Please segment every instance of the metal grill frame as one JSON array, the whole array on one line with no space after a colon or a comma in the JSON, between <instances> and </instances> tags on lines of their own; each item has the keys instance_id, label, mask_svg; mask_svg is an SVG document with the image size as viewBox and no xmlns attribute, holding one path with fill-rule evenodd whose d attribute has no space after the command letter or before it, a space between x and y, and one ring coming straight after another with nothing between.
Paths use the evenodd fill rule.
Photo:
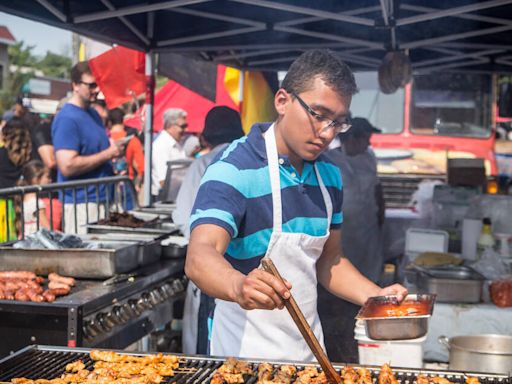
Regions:
<instances>
[{"instance_id":1,"label":"metal grill frame","mask_svg":"<svg viewBox=\"0 0 512 384\"><path fill-rule=\"evenodd\" d=\"M91 348L71 348L51 346L31 345L5 358L0 361L0 381L8 381L15 377L40 378L52 379L61 375L64 371L66 364L85 357L86 367L90 369L92 362L88 356ZM435 376L443 377L455 383L464 383L467 376L477 377L482 384L512 384L512 378L508 375L489 374L444 370L439 370L392 368L400 384L413 384L418 375ZM199 369L193 374L177 374L164 383L191 384L208 383L216 370L226 359L222 357L214 357L198 355L193 356L180 354L172 354L180 357L180 362L184 362L186 367L195 367ZM320 368L318 364L306 364L301 362L285 361L274 361L263 359L245 359L238 359L252 364L253 371L257 373L257 364L264 362L270 363L275 367L286 364L295 365L299 370L309 366ZM370 370L375 380L380 372L380 367L335 363L334 366L337 371L349 365L355 368L365 368ZM154 354L150 352L144 353L112 350L119 353L135 356L146 356ZM34 360L31 354L42 354L42 359ZM252 384L256 383L256 377L247 380L246 384ZM42 366L42 371L34 371L34 368L38 369Z\"/></svg>"}]
</instances>

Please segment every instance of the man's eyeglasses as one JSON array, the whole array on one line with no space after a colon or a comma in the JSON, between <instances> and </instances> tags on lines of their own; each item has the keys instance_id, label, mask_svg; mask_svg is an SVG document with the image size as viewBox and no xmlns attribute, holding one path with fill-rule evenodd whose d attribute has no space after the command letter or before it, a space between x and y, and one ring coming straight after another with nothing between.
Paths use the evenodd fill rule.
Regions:
<instances>
[{"instance_id":1,"label":"man's eyeglasses","mask_svg":"<svg viewBox=\"0 0 512 384\"><path fill-rule=\"evenodd\" d=\"M346 118L342 123L336 120L332 120L320 114L315 111L294 92L290 92L298 101L301 106L318 122L322 124L321 132L324 132L331 129L337 134L347 132L351 127L350 119Z\"/></svg>"},{"instance_id":2,"label":"man's eyeglasses","mask_svg":"<svg viewBox=\"0 0 512 384\"><path fill-rule=\"evenodd\" d=\"M184 124L177 124L177 126L183 129L185 129L189 126L188 125L187 123L182 123Z\"/></svg>"},{"instance_id":3,"label":"man's eyeglasses","mask_svg":"<svg viewBox=\"0 0 512 384\"><path fill-rule=\"evenodd\" d=\"M80 81L80 83L86 85L90 90L94 90L98 88L98 84L95 82L93 82L89 83L84 81Z\"/></svg>"}]
</instances>

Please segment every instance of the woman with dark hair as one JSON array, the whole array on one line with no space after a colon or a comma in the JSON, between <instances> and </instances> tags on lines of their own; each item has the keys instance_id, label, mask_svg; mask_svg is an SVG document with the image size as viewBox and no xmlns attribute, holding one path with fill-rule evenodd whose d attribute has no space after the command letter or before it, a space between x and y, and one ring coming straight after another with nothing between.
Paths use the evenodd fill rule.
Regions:
<instances>
[{"instance_id":1,"label":"woman with dark hair","mask_svg":"<svg viewBox=\"0 0 512 384\"><path fill-rule=\"evenodd\" d=\"M22 120L18 118L12 118L3 128L0 137L0 188L7 188L15 186L20 176L23 165L29 161L31 155L32 145L29 129L24 124Z\"/></svg>"},{"instance_id":2,"label":"woman with dark hair","mask_svg":"<svg viewBox=\"0 0 512 384\"><path fill-rule=\"evenodd\" d=\"M20 118L14 117L3 127L0 136L0 189L14 187L20 177L23 165L29 161L31 153L32 145L29 130ZM16 239L15 224L14 226L15 216L12 200L0 199L0 242Z\"/></svg>"}]
</instances>

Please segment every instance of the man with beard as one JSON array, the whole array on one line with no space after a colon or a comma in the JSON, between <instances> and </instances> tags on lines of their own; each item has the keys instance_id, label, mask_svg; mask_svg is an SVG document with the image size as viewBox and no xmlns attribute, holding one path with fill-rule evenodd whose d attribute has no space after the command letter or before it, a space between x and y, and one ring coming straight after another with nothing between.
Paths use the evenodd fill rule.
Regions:
<instances>
[{"instance_id":1,"label":"man with beard","mask_svg":"<svg viewBox=\"0 0 512 384\"><path fill-rule=\"evenodd\" d=\"M99 178L113 175L111 159L122 155L122 145L109 141L100 117L96 111L89 106L95 101L99 91L98 86L87 62L78 62L71 70L72 96L55 118L52 125L52 134L56 157L58 172L57 178L58 182ZM87 220L92 222L98 220L98 208L96 202L105 202L108 191L106 185L101 185L99 189L99 196L96 196L97 191L95 186L77 190L75 197L72 190L65 190L63 197L65 210L63 227L68 232L85 233L83 226ZM100 206L100 216L104 211L104 207ZM76 219L73 202L76 202Z\"/></svg>"}]
</instances>

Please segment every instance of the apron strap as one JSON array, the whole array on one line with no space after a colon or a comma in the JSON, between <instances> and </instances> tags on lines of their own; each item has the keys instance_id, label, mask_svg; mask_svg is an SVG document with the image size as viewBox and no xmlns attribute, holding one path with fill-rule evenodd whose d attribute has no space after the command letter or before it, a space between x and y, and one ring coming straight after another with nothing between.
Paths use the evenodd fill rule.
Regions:
<instances>
[{"instance_id":1,"label":"apron strap","mask_svg":"<svg viewBox=\"0 0 512 384\"><path fill-rule=\"evenodd\" d=\"M315 171L324 201L325 207L326 205L327 220L327 224L326 233L328 234L330 230L330 224L331 226L333 208L331 198L324 183L322 179L316 163L315 162L314 167Z\"/></svg>"},{"instance_id":2,"label":"apron strap","mask_svg":"<svg viewBox=\"0 0 512 384\"><path fill-rule=\"evenodd\" d=\"M272 194L273 208L273 233L282 233L282 205L281 200L280 177L277 148L274 130L274 124L272 124L264 134L265 144L266 148Z\"/></svg>"}]
</instances>

